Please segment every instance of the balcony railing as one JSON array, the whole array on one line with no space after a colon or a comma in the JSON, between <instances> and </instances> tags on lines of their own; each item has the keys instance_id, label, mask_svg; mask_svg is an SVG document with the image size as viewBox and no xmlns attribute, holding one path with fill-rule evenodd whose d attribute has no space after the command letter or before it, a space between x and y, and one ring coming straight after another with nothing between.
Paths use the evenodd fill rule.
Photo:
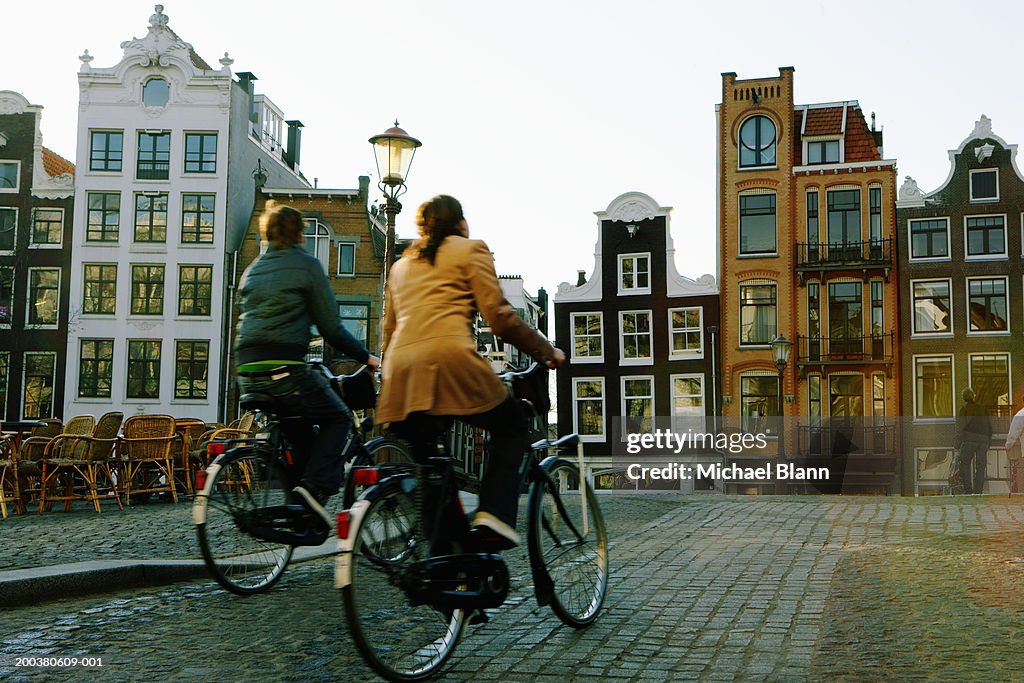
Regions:
<instances>
[{"instance_id":1,"label":"balcony railing","mask_svg":"<svg viewBox=\"0 0 1024 683\"><path fill-rule=\"evenodd\" d=\"M860 242L824 243L797 243L797 269L816 270L855 267L891 267L893 263L893 239L877 239Z\"/></svg>"},{"instance_id":2,"label":"balcony railing","mask_svg":"<svg viewBox=\"0 0 1024 683\"><path fill-rule=\"evenodd\" d=\"M137 165L137 179L142 180L165 180L169 178L169 162L149 162L139 161Z\"/></svg>"},{"instance_id":3,"label":"balcony railing","mask_svg":"<svg viewBox=\"0 0 1024 683\"><path fill-rule=\"evenodd\" d=\"M829 364L890 363L894 360L895 350L895 339L894 332L884 334L859 336L827 337L797 335L796 351L798 364Z\"/></svg>"},{"instance_id":4,"label":"balcony railing","mask_svg":"<svg viewBox=\"0 0 1024 683\"><path fill-rule=\"evenodd\" d=\"M855 459L856 466L863 471L886 472L894 470L897 453L896 426L891 419L866 417L838 418L822 418L821 424L798 426L798 452L801 457L812 458L830 458L845 457Z\"/></svg>"}]
</instances>

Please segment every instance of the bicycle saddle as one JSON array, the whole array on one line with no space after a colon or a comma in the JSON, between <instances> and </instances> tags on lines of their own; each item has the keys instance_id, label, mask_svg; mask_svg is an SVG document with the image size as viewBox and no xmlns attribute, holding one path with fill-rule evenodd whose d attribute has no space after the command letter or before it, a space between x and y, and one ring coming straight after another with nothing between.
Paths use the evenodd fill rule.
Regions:
<instances>
[{"instance_id":1,"label":"bicycle saddle","mask_svg":"<svg viewBox=\"0 0 1024 683\"><path fill-rule=\"evenodd\" d=\"M243 394L239 398L240 407L245 410L252 411L258 411L266 413L270 413L274 412L276 405L276 401L273 396L264 393L252 392Z\"/></svg>"},{"instance_id":2,"label":"bicycle saddle","mask_svg":"<svg viewBox=\"0 0 1024 683\"><path fill-rule=\"evenodd\" d=\"M542 439L532 444L532 449L551 448L559 449L566 448L575 448L579 442L579 436L576 434L570 434L553 441L545 439Z\"/></svg>"}]
</instances>

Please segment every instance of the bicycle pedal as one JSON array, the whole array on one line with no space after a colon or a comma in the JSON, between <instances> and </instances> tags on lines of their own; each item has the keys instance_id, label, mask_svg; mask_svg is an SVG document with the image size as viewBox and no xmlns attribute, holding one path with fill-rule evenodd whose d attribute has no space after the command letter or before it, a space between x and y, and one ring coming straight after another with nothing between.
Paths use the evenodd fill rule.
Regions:
<instances>
[{"instance_id":1,"label":"bicycle pedal","mask_svg":"<svg viewBox=\"0 0 1024 683\"><path fill-rule=\"evenodd\" d=\"M490 618L485 610L479 609L472 613L469 619L469 624L472 625L484 624L490 622Z\"/></svg>"}]
</instances>

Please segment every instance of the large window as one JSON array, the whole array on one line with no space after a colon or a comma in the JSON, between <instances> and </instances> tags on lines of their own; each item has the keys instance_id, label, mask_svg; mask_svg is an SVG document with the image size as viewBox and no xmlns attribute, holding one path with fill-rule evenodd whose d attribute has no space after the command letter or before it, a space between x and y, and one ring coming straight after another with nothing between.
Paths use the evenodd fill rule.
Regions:
<instances>
[{"instance_id":1,"label":"large window","mask_svg":"<svg viewBox=\"0 0 1024 683\"><path fill-rule=\"evenodd\" d=\"M651 324L651 311L626 311L620 313L621 345L621 358L623 363L644 364L650 363L652 359L652 346L653 338Z\"/></svg>"},{"instance_id":2,"label":"large window","mask_svg":"<svg viewBox=\"0 0 1024 683\"><path fill-rule=\"evenodd\" d=\"M672 406L671 411L672 417L692 417L705 415L703 376L702 374L671 375Z\"/></svg>"},{"instance_id":3,"label":"large window","mask_svg":"<svg viewBox=\"0 0 1024 683\"><path fill-rule=\"evenodd\" d=\"M118 172L122 170L123 154L123 131L91 131L90 136L90 170L99 171Z\"/></svg>"},{"instance_id":4,"label":"large window","mask_svg":"<svg viewBox=\"0 0 1024 683\"><path fill-rule=\"evenodd\" d=\"M190 194L182 194L182 243L213 243L214 237L215 195Z\"/></svg>"},{"instance_id":5,"label":"large window","mask_svg":"<svg viewBox=\"0 0 1024 683\"><path fill-rule=\"evenodd\" d=\"M56 353L26 352L24 358L23 409L22 414L25 419L39 419L53 417L54 413L53 396L56 364Z\"/></svg>"},{"instance_id":6,"label":"large window","mask_svg":"<svg viewBox=\"0 0 1024 683\"><path fill-rule=\"evenodd\" d=\"M701 307L669 309L670 356L675 358L686 357L703 357L703 330L702 311Z\"/></svg>"},{"instance_id":7,"label":"large window","mask_svg":"<svg viewBox=\"0 0 1024 683\"><path fill-rule=\"evenodd\" d=\"M739 133L739 167L749 167L772 166L776 165L776 129L774 124L768 117L758 115L746 119L741 125Z\"/></svg>"},{"instance_id":8,"label":"large window","mask_svg":"<svg viewBox=\"0 0 1024 683\"><path fill-rule=\"evenodd\" d=\"M119 233L119 210L120 194L115 192L88 192L87 197L88 207L86 241L117 241Z\"/></svg>"},{"instance_id":9,"label":"large window","mask_svg":"<svg viewBox=\"0 0 1024 683\"><path fill-rule=\"evenodd\" d=\"M882 258L882 189L879 187L871 187L869 190L869 234L871 253L871 258L876 260Z\"/></svg>"},{"instance_id":10,"label":"large window","mask_svg":"<svg viewBox=\"0 0 1024 683\"><path fill-rule=\"evenodd\" d=\"M83 269L83 313L111 315L115 313L116 302L117 264L84 264Z\"/></svg>"},{"instance_id":11,"label":"large window","mask_svg":"<svg viewBox=\"0 0 1024 683\"><path fill-rule=\"evenodd\" d=\"M777 310L776 287L774 283L753 283L740 286L740 345L768 345L777 335Z\"/></svg>"},{"instance_id":12,"label":"large window","mask_svg":"<svg viewBox=\"0 0 1024 683\"><path fill-rule=\"evenodd\" d=\"M111 398L113 363L113 339L82 339L80 348L78 396L88 398Z\"/></svg>"},{"instance_id":13,"label":"large window","mask_svg":"<svg viewBox=\"0 0 1024 683\"><path fill-rule=\"evenodd\" d=\"M806 223L807 245L807 262L814 262L818 261L820 255L819 250L820 237L819 224L819 195L817 190L809 190L806 194Z\"/></svg>"},{"instance_id":14,"label":"large window","mask_svg":"<svg viewBox=\"0 0 1024 683\"><path fill-rule=\"evenodd\" d=\"M807 142L807 149L808 153L807 164L811 165L816 164L831 164L840 162L840 140L835 139L833 140L815 140Z\"/></svg>"},{"instance_id":15,"label":"large window","mask_svg":"<svg viewBox=\"0 0 1024 683\"><path fill-rule=\"evenodd\" d=\"M61 273L60 268L30 268L28 274L28 305L27 326L54 326L58 324L59 306L59 297Z\"/></svg>"},{"instance_id":16,"label":"large window","mask_svg":"<svg viewBox=\"0 0 1024 683\"><path fill-rule=\"evenodd\" d=\"M185 146L184 169L186 173L215 173L217 158L217 133L185 133Z\"/></svg>"},{"instance_id":17,"label":"large window","mask_svg":"<svg viewBox=\"0 0 1024 683\"><path fill-rule=\"evenodd\" d=\"M970 197L971 201L996 201L999 199L998 176L998 169L986 169L984 170L974 170L970 171Z\"/></svg>"},{"instance_id":18,"label":"large window","mask_svg":"<svg viewBox=\"0 0 1024 683\"><path fill-rule=\"evenodd\" d=\"M572 362L598 362L603 361L603 315L599 312L588 312L571 314L572 338Z\"/></svg>"},{"instance_id":19,"label":"large window","mask_svg":"<svg viewBox=\"0 0 1024 683\"><path fill-rule=\"evenodd\" d=\"M968 332L1006 332L1008 328L1007 278L1003 277L995 278L968 278L967 282L968 294Z\"/></svg>"},{"instance_id":20,"label":"large window","mask_svg":"<svg viewBox=\"0 0 1024 683\"><path fill-rule=\"evenodd\" d=\"M141 315L161 315L163 311L163 298L165 269L164 265L148 264L142 265L132 265L131 313Z\"/></svg>"},{"instance_id":21,"label":"large window","mask_svg":"<svg viewBox=\"0 0 1024 683\"><path fill-rule=\"evenodd\" d=\"M175 386L175 399L207 399L208 386L209 341L189 341L177 340L176 345Z\"/></svg>"},{"instance_id":22,"label":"large window","mask_svg":"<svg viewBox=\"0 0 1024 683\"><path fill-rule=\"evenodd\" d=\"M947 259L949 255L949 222L947 218L915 220L909 221L909 227L911 259Z\"/></svg>"},{"instance_id":23,"label":"large window","mask_svg":"<svg viewBox=\"0 0 1024 683\"><path fill-rule=\"evenodd\" d=\"M915 418L944 418L953 417L953 356L945 356L927 356L914 358L915 386L914 385Z\"/></svg>"},{"instance_id":24,"label":"large window","mask_svg":"<svg viewBox=\"0 0 1024 683\"><path fill-rule=\"evenodd\" d=\"M0 207L0 251L5 251L9 252L14 251L16 246L17 224L17 209L12 207Z\"/></svg>"},{"instance_id":25,"label":"large window","mask_svg":"<svg viewBox=\"0 0 1024 683\"><path fill-rule=\"evenodd\" d=\"M128 340L127 386L126 398L158 399L159 395L161 348L161 340Z\"/></svg>"},{"instance_id":26,"label":"large window","mask_svg":"<svg viewBox=\"0 0 1024 683\"><path fill-rule=\"evenodd\" d=\"M169 176L170 142L170 132L154 132L140 131L138 136L137 178L141 180L166 180Z\"/></svg>"},{"instance_id":27,"label":"large window","mask_svg":"<svg viewBox=\"0 0 1024 683\"><path fill-rule=\"evenodd\" d=\"M49 245L58 246L62 243L63 227L63 210L56 208L36 208L32 213L33 218L31 236L31 243L37 245Z\"/></svg>"},{"instance_id":28,"label":"large window","mask_svg":"<svg viewBox=\"0 0 1024 683\"><path fill-rule=\"evenodd\" d=\"M164 193L148 194L135 194L135 213L134 236L135 242L155 242L159 243L166 242L167 215L168 205L168 194Z\"/></svg>"},{"instance_id":29,"label":"large window","mask_svg":"<svg viewBox=\"0 0 1024 683\"><path fill-rule=\"evenodd\" d=\"M807 341L808 347L807 351L809 360L819 360L821 349L821 305L820 283L816 282L808 282L807 287L808 319L808 337Z\"/></svg>"},{"instance_id":30,"label":"large window","mask_svg":"<svg viewBox=\"0 0 1024 683\"><path fill-rule=\"evenodd\" d=\"M19 186L20 166L20 162L16 161L0 161L0 193L14 193L18 191Z\"/></svg>"},{"instance_id":31,"label":"large window","mask_svg":"<svg viewBox=\"0 0 1024 683\"><path fill-rule=\"evenodd\" d=\"M340 276L348 276L355 275L355 256L356 244L348 242L343 242L338 244L338 263L337 274Z\"/></svg>"},{"instance_id":32,"label":"large window","mask_svg":"<svg viewBox=\"0 0 1024 683\"><path fill-rule=\"evenodd\" d=\"M626 433L651 432L653 428L654 409L653 378L649 376L637 377L627 377L622 377L622 415L625 419L625 427Z\"/></svg>"},{"instance_id":33,"label":"large window","mask_svg":"<svg viewBox=\"0 0 1024 683\"><path fill-rule=\"evenodd\" d=\"M343 327L358 340L365 345L368 343L369 317L369 305L364 303L339 303L339 315Z\"/></svg>"},{"instance_id":34,"label":"large window","mask_svg":"<svg viewBox=\"0 0 1024 683\"><path fill-rule=\"evenodd\" d=\"M975 390L977 403L987 408L990 415L1008 417L1012 415L1010 389L1010 359L1008 354L970 354L969 359L969 385Z\"/></svg>"},{"instance_id":35,"label":"large window","mask_svg":"<svg viewBox=\"0 0 1024 683\"><path fill-rule=\"evenodd\" d=\"M859 354L863 352L863 317L862 286L861 282L830 282L828 287L829 343L829 349L832 354Z\"/></svg>"},{"instance_id":36,"label":"large window","mask_svg":"<svg viewBox=\"0 0 1024 683\"><path fill-rule=\"evenodd\" d=\"M15 267L4 265L0 267L0 326L9 327L13 321L14 287Z\"/></svg>"},{"instance_id":37,"label":"large window","mask_svg":"<svg viewBox=\"0 0 1024 683\"><path fill-rule=\"evenodd\" d=\"M169 100L169 87L167 81L162 78L156 77L147 80L143 86L142 93L143 104L147 107L165 107Z\"/></svg>"},{"instance_id":38,"label":"large window","mask_svg":"<svg viewBox=\"0 0 1024 683\"><path fill-rule=\"evenodd\" d=\"M305 220L305 224L304 241L303 245L306 251L318 259L327 273L328 265L330 242L330 235L328 229L315 218L310 218Z\"/></svg>"},{"instance_id":39,"label":"large window","mask_svg":"<svg viewBox=\"0 0 1024 683\"><path fill-rule=\"evenodd\" d=\"M861 256L860 243L862 241L860 203L860 189L845 189L827 191L827 230L830 260L856 260Z\"/></svg>"},{"instance_id":40,"label":"large window","mask_svg":"<svg viewBox=\"0 0 1024 683\"><path fill-rule=\"evenodd\" d=\"M914 334L950 333L952 329L951 294L950 280L918 280L911 283L914 310L913 329Z\"/></svg>"},{"instance_id":41,"label":"large window","mask_svg":"<svg viewBox=\"0 0 1024 683\"><path fill-rule=\"evenodd\" d=\"M618 290L620 294L635 294L650 293L650 253L643 254L623 254L619 256L618 264L619 276L619 286Z\"/></svg>"},{"instance_id":42,"label":"large window","mask_svg":"<svg viewBox=\"0 0 1024 683\"><path fill-rule=\"evenodd\" d=\"M207 316L211 315L212 281L213 267L209 265L181 265L179 269L179 303L178 314L184 316Z\"/></svg>"},{"instance_id":43,"label":"large window","mask_svg":"<svg viewBox=\"0 0 1024 683\"><path fill-rule=\"evenodd\" d=\"M605 399L604 392L605 382L604 378L573 378L574 398L574 430L583 441L599 441L604 439L605 433Z\"/></svg>"},{"instance_id":44,"label":"large window","mask_svg":"<svg viewBox=\"0 0 1024 683\"><path fill-rule=\"evenodd\" d=\"M774 254L777 250L776 219L776 195L772 193L739 195L739 253L743 255Z\"/></svg>"},{"instance_id":45,"label":"large window","mask_svg":"<svg viewBox=\"0 0 1024 683\"><path fill-rule=\"evenodd\" d=\"M740 404L742 428L744 432L755 434L759 433L766 434L772 432L769 419L779 416L779 387L777 374L772 373L760 375L741 375L740 380L741 397Z\"/></svg>"},{"instance_id":46,"label":"large window","mask_svg":"<svg viewBox=\"0 0 1024 683\"><path fill-rule=\"evenodd\" d=\"M966 254L967 258L974 257L1007 256L1006 223L1005 216L998 216L970 216L965 218L965 232Z\"/></svg>"}]
</instances>

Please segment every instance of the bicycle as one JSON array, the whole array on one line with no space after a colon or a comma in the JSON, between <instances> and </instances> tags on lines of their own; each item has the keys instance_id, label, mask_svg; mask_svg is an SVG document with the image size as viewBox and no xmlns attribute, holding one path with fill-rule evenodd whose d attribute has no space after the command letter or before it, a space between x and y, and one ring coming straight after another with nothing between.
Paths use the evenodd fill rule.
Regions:
<instances>
[{"instance_id":1,"label":"bicycle","mask_svg":"<svg viewBox=\"0 0 1024 683\"><path fill-rule=\"evenodd\" d=\"M278 416L276 399L268 395L251 393L239 397L242 409L259 411L267 420L263 431L256 437L208 444L208 453L216 457L205 471L205 483L193 502L192 514L203 558L213 578L228 591L245 596L266 590L279 580L291 558L295 547L323 545L331 531L320 527L292 490L302 473L302 468L296 466L293 447L284 434L283 425L305 419ZM401 442L383 436L363 442L360 431L366 434L373 421L369 417L357 428L353 423L348 466L366 466L376 462L412 462L412 456ZM348 508L363 490L347 475L341 494L343 506ZM314 363L338 391L345 380L356 377L362 369L351 375L336 377L322 364Z\"/></svg>"},{"instance_id":2,"label":"bicycle","mask_svg":"<svg viewBox=\"0 0 1024 683\"><path fill-rule=\"evenodd\" d=\"M427 463L372 466L353 470L352 479L370 485L355 504L337 517L341 551L336 560L336 586L341 589L348 624L360 653L375 671L391 681L419 681L437 672L451 656L468 619L472 624L488 620L483 610L501 605L509 594L509 570L499 554L457 552L470 528L458 492L471 486L471 479L446 452ZM536 598L540 606L549 605L560 620L572 627L583 628L595 621L607 591L608 551L604 522L592 488L580 478L578 466L556 455L540 458L545 451L576 448L582 465L582 448L575 433L555 441L539 440L524 453L528 484L527 547ZM534 366L523 373L505 375L504 380L538 371ZM438 502L429 515L424 502ZM435 492L424 496L427 486Z\"/></svg>"}]
</instances>

